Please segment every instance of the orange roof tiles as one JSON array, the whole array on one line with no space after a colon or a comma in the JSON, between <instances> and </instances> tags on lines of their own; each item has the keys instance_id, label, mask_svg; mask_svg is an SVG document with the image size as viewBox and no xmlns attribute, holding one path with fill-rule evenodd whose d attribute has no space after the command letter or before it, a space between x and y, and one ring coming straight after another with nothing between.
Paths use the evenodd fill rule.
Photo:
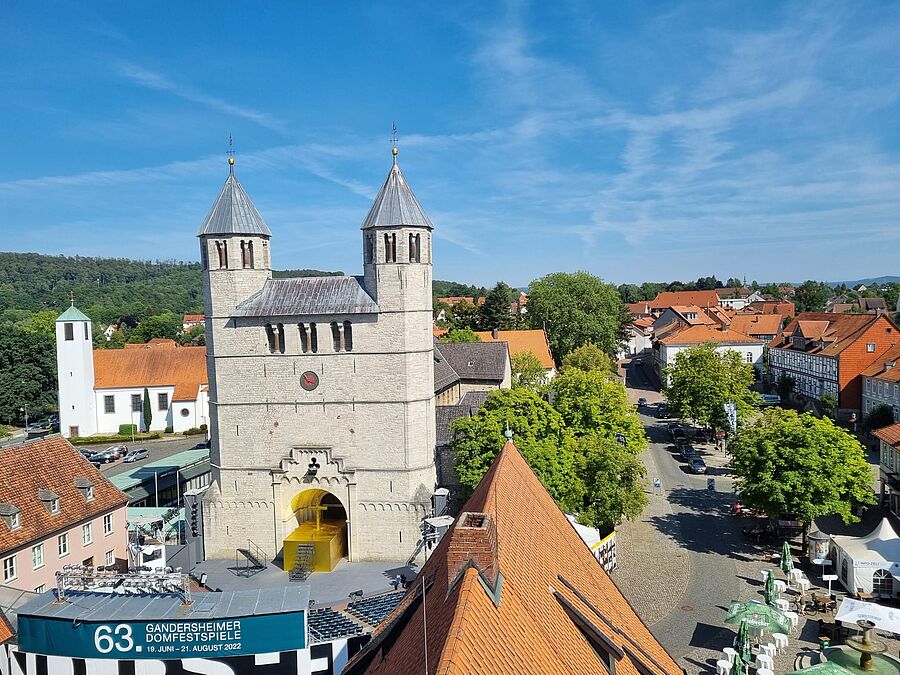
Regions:
<instances>
[{"instance_id":1,"label":"orange roof tiles","mask_svg":"<svg viewBox=\"0 0 900 675\"><path fill-rule=\"evenodd\" d=\"M866 369L862 371L862 376L877 378L881 380L892 382L900 382L900 345L896 345L883 354L871 365ZM895 364L888 367L889 362Z\"/></svg>"},{"instance_id":2,"label":"orange roof tiles","mask_svg":"<svg viewBox=\"0 0 900 675\"><path fill-rule=\"evenodd\" d=\"M806 312L798 315L785 329L780 339L776 339L770 346L783 349L794 349L790 339L798 327L802 336L815 340L823 340L825 346L803 349L807 353L835 356L854 344L858 338L877 322L885 319L884 315L868 314L842 314L819 312ZM824 330L821 324L826 324Z\"/></svg>"},{"instance_id":3,"label":"orange roof tiles","mask_svg":"<svg viewBox=\"0 0 900 675\"><path fill-rule=\"evenodd\" d=\"M872 432L876 437L894 447L900 448L900 423L895 423L893 424L876 430Z\"/></svg>"},{"instance_id":4,"label":"orange roof tiles","mask_svg":"<svg viewBox=\"0 0 900 675\"><path fill-rule=\"evenodd\" d=\"M777 335L781 332L782 317L777 314L741 314L735 316L731 319L730 328L740 333L747 335Z\"/></svg>"},{"instance_id":5,"label":"orange roof tiles","mask_svg":"<svg viewBox=\"0 0 900 675\"><path fill-rule=\"evenodd\" d=\"M658 642L596 560L512 443L507 442L454 523L432 554L394 612L377 629L369 643L349 663L343 674L402 675L425 672L425 662L434 675L579 675L610 672L586 637L586 632L615 662L616 675L680 675L682 669Z\"/></svg>"},{"instance_id":6,"label":"orange roof tiles","mask_svg":"<svg viewBox=\"0 0 900 675\"><path fill-rule=\"evenodd\" d=\"M687 322L692 325L709 325L715 323L713 319L701 308L695 305L677 305L670 308L676 312Z\"/></svg>"},{"instance_id":7,"label":"orange roof tiles","mask_svg":"<svg viewBox=\"0 0 900 675\"><path fill-rule=\"evenodd\" d=\"M205 314L184 314L183 319L183 323L201 323L205 321Z\"/></svg>"},{"instance_id":8,"label":"orange roof tiles","mask_svg":"<svg viewBox=\"0 0 900 675\"><path fill-rule=\"evenodd\" d=\"M709 342L745 345L760 344L762 341L731 329L721 330L705 326L691 326L679 331L666 335L658 340L665 345L691 345Z\"/></svg>"},{"instance_id":9,"label":"orange roof tiles","mask_svg":"<svg viewBox=\"0 0 900 675\"><path fill-rule=\"evenodd\" d=\"M649 303L645 301L635 303L631 303L625 304L631 314L638 316L644 315L649 313Z\"/></svg>"},{"instance_id":10,"label":"orange roof tiles","mask_svg":"<svg viewBox=\"0 0 900 675\"><path fill-rule=\"evenodd\" d=\"M503 330L497 331L497 338L493 337L493 331L475 331L483 342L500 341L507 342L511 359L527 351L533 352L545 369L555 368L555 364L545 332L541 328L532 330Z\"/></svg>"},{"instance_id":11,"label":"orange roof tiles","mask_svg":"<svg viewBox=\"0 0 900 675\"><path fill-rule=\"evenodd\" d=\"M4 553L45 537L56 531L95 517L127 503L127 496L116 488L63 437L56 435L0 449L0 503L12 505L19 509L20 526L12 531L0 523L0 553ZM52 515L38 498L38 490L48 490L59 496L60 513ZM93 483L93 498L89 502L75 486L75 478L86 478Z\"/></svg>"},{"instance_id":12,"label":"orange roof tiles","mask_svg":"<svg viewBox=\"0 0 900 675\"><path fill-rule=\"evenodd\" d=\"M719 305L720 299L716 291L711 290L707 291L678 291L674 292L668 291L660 292L654 300L648 303L652 308L661 309L674 306L695 305L702 307L708 307Z\"/></svg>"},{"instance_id":13,"label":"orange roof tiles","mask_svg":"<svg viewBox=\"0 0 900 675\"><path fill-rule=\"evenodd\" d=\"M0 644L4 643L13 637L15 634L9 621L1 609L0 612Z\"/></svg>"},{"instance_id":14,"label":"orange roof tiles","mask_svg":"<svg viewBox=\"0 0 900 675\"><path fill-rule=\"evenodd\" d=\"M135 345L130 349L104 349L94 350L95 389L160 386L175 386L172 400L195 400L202 384L208 384L205 347L181 347L152 343L148 345Z\"/></svg>"}]
</instances>

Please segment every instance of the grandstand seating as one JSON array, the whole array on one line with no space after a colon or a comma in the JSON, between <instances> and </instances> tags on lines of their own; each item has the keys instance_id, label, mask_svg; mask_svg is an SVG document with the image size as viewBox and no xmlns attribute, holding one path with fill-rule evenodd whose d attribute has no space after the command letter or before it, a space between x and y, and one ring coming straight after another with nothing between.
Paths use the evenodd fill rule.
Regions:
<instances>
[{"instance_id":1,"label":"grandstand seating","mask_svg":"<svg viewBox=\"0 0 900 675\"><path fill-rule=\"evenodd\" d=\"M309 629L311 638L316 642L332 640L337 638L361 634L363 630L362 626L344 615L329 608L322 608L309 611Z\"/></svg>"},{"instance_id":2,"label":"grandstand seating","mask_svg":"<svg viewBox=\"0 0 900 675\"><path fill-rule=\"evenodd\" d=\"M351 614L374 626L376 626L382 622L400 602L406 591L399 591L366 598L349 603L347 611Z\"/></svg>"}]
</instances>

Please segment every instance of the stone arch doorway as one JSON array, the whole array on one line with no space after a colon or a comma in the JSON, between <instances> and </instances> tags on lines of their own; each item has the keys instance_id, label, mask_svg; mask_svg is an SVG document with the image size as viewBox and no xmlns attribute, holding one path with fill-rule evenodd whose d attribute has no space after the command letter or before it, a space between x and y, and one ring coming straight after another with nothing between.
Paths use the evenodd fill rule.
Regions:
<instances>
[{"instance_id":1,"label":"stone arch doorway","mask_svg":"<svg viewBox=\"0 0 900 675\"><path fill-rule=\"evenodd\" d=\"M348 527L346 510L338 497L322 489L313 488L301 491L292 498L290 504L292 516L296 523L296 528L284 538L284 569L289 572L298 567L305 567L312 572L328 572L334 569L338 562L347 555L347 531Z\"/></svg>"}]
</instances>

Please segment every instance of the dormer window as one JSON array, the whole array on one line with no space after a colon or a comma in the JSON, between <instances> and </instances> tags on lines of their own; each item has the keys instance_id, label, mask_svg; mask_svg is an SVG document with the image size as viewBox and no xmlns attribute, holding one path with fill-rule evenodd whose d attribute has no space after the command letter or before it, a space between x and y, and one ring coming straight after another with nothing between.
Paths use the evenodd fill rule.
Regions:
<instances>
[{"instance_id":1,"label":"dormer window","mask_svg":"<svg viewBox=\"0 0 900 675\"><path fill-rule=\"evenodd\" d=\"M11 504L0 504L0 518L2 518L4 524L10 532L19 528L21 524L20 519L20 510L15 506Z\"/></svg>"},{"instance_id":2,"label":"dormer window","mask_svg":"<svg viewBox=\"0 0 900 675\"><path fill-rule=\"evenodd\" d=\"M52 515L60 514L60 496L50 490L42 489L38 491L38 497L47 511Z\"/></svg>"},{"instance_id":3,"label":"dormer window","mask_svg":"<svg viewBox=\"0 0 900 675\"><path fill-rule=\"evenodd\" d=\"M60 502L59 498L57 498L50 501L50 514L58 514L60 510Z\"/></svg>"},{"instance_id":4,"label":"dormer window","mask_svg":"<svg viewBox=\"0 0 900 675\"><path fill-rule=\"evenodd\" d=\"M80 477L76 477L74 483L75 487L86 501L91 501L94 497L94 487L92 481L86 478Z\"/></svg>"}]
</instances>

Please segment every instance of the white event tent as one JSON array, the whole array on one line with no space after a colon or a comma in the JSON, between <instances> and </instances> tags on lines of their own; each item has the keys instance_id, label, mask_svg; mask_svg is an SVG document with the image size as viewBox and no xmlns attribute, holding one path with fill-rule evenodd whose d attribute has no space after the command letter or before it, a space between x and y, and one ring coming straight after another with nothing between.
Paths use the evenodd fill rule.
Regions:
<instances>
[{"instance_id":1,"label":"white event tent","mask_svg":"<svg viewBox=\"0 0 900 675\"><path fill-rule=\"evenodd\" d=\"M854 593L860 590L878 597L896 597L900 592L900 538L885 517L873 531L863 537L839 536L832 536L832 554L835 561L835 573L849 592Z\"/></svg>"}]
</instances>

